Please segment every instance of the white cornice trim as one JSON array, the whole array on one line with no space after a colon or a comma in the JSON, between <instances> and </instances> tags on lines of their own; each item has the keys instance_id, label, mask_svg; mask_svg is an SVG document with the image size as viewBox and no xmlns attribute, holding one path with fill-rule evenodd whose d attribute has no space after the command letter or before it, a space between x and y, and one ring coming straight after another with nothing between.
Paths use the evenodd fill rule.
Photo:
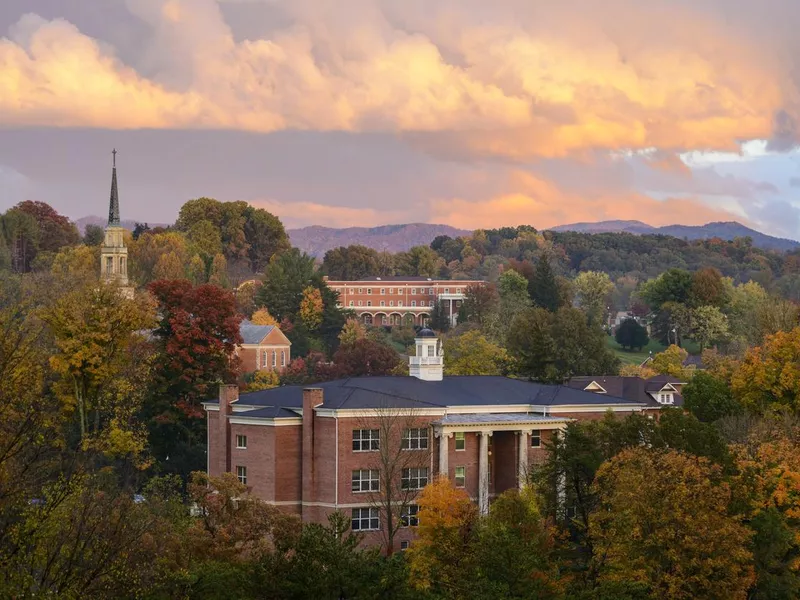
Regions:
<instances>
[{"instance_id":1,"label":"white cornice trim","mask_svg":"<svg viewBox=\"0 0 800 600\"><path fill-rule=\"evenodd\" d=\"M232 424L253 425L272 426L285 426L302 425L302 418L288 417L275 419L273 418L243 417L229 416L229 422Z\"/></svg>"},{"instance_id":2,"label":"white cornice trim","mask_svg":"<svg viewBox=\"0 0 800 600\"><path fill-rule=\"evenodd\" d=\"M619 412L639 412L648 405L642 403L634 404L610 404L588 405L556 405L548 406L546 416L566 412L587 413L608 412L606 411Z\"/></svg>"}]
</instances>

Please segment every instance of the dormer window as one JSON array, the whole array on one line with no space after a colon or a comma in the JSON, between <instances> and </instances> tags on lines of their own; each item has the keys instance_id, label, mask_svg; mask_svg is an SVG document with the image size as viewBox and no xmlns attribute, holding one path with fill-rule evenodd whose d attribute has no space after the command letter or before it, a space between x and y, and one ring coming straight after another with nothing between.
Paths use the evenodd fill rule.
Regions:
<instances>
[{"instance_id":1,"label":"dormer window","mask_svg":"<svg viewBox=\"0 0 800 600\"><path fill-rule=\"evenodd\" d=\"M673 404L673 394L671 393L660 393L658 396L658 402L661 404Z\"/></svg>"}]
</instances>

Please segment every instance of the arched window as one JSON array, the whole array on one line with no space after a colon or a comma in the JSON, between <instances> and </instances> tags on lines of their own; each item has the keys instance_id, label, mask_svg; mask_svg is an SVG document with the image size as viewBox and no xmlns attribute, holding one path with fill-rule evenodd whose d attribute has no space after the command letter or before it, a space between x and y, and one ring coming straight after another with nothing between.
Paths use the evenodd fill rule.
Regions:
<instances>
[{"instance_id":1,"label":"arched window","mask_svg":"<svg viewBox=\"0 0 800 600\"><path fill-rule=\"evenodd\" d=\"M272 356L272 365L273 369L276 368L277 364L277 352L274 350L273 349Z\"/></svg>"},{"instance_id":2,"label":"arched window","mask_svg":"<svg viewBox=\"0 0 800 600\"><path fill-rule=\"evenodd\" d=\"M286 354L285 350L282 350L281 353L281 367L285 367L286 365Z\"/></svg>"}]
</instances>

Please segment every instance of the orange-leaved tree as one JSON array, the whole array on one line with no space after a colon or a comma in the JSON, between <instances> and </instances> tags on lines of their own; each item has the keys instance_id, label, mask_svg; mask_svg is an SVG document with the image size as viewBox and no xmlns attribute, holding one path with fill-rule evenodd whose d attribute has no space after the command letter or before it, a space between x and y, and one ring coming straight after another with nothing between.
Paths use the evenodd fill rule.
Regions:
<instances>
[{"instance_id":1,"label":"orange-leaved tree","mask_svg":"<svg viewBox=\"0 0 800 600\"><path fill-rule=\"evenodd\" d=\"M449 478L441 477L428 484L418 498L419 516L418 537L408 551L411 580L417 588L431 591L447 597L464 597L466 589L470 586L469 571L474 562L473 533L477 518L477 509L464 489L455 488Z\"/></svg>"},{"instance_id":2,"label":"orange-leaved tree","mask_svg":"<svg viewBox=\"0 0 800 600\"><path fill-rule=\"evenodd\" d=\"M721 469L703 458L672 450L655 450L638 447L623 451L600 467L594 481L600 505L590 518L589 534L593 541L593 565L601 585L614 585L622 582L639 584L647 589L652 597L668 600L688 600L694 598L744 600L754 579L751 551L747 548L752 534L739 518L730 513L731 489L722 477Z\"/></svg>"}]
</instances>

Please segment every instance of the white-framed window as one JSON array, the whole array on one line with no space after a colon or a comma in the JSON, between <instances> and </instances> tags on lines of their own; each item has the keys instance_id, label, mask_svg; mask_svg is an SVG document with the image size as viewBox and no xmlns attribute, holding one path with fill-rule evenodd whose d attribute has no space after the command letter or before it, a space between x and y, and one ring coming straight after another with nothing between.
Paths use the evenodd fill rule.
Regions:
<instances>
[{"instance_id":1,"label":"white-framed window","mask_svg":"<svg viewBox=\"0 0 800 600\"><path fill-rule=\"evenodd\" d=\"M392 300L393 301L389 301L389 306L392 307L394 306L394 301Z\"/></svg>"},{"instance_id":2,"label":"white-framed window","mask_svg":"<svg viewBox=\"0 0 800 600\"><path fill-rule=\"evenodd\" d=\"M419 525L418 516L419 509L418 505L412 504L406 506L402 508L401 513L401 522L403 527L415 527Z\"/></svg>"},{"instance_id":3,"label":"white-framed window","mask_svg":"<svg viewBox=\"0 0 800 600\"><path fill-rule=\"evenodd\" d=\"M390 295L395 293L395 289L394 288L390 288L389 293Z\"/></svg>"},{"instance_id":4,"label":"white-framed window","mask_svg":"<svg viewBox=\"0 0 800 600\"><path fill-rule=\"evenodd\" d=\"M435 347L432 345L428 345L427 348L427 356L429 357L433 357L435 354Z\"/></svg>"},{"instance_id":5,"label":"white-framed window","mask_svg":"<svg viewBox=\"0 0 800 600\"><path fill-rule=\"evenodd\" d=\"M403 305L403 301L401 300L399 301L398 302L398 307L402 307Z\"/></svg>"},{"instance_id":6,"label":"white-framed window","mask_svg":"<svg viewBox=\"0 0 800 600\"><path fill-rule=\"evenodd\" d=\"M407 550L409 547L409 541L407 540L402 540L400 543L400 550L403 551Z\"/></svg>"},{"instance_id":7,"label":"white-framed window","mask_svg":"<svg viewBox=\"0 0 800 600\"><path fill-rule=\"evenodd\" d=\"M358 302L358 306L361 307L363 305L363 301L359 300Z\"/></svg>"},{"instance_id":8,"label":"white-framed window","mask_svg":"<svg viewBox=\"0 0 800 600\"><path fill-rule=\"evenodd\" d=\"M236 466L236 472L239 482L245 485L247 484L247 468L244 466Z\"/></svg>"},{"instance_id":9,"label":"white-framed window","mask_svg":"<svg viewBox=\"0 0 800 600\"><path fill-rule=\"evenodd\" d=\"M416 307L417 303L415 300L412 300L411 302L411 306L414 307Z\"/></svg>"},{"instance_id":10,"label":"white-framed window","mask_svg":"<svg viewBox=\"0 0 800 600\"><path fill-rule=\"evenodd\" d=\"M407 468L402 470L401 489L406 490L422 490L428 483L428 467L421 467L419 468Z\"/></svg>"},{"instance_id":11,"label":"white-framed window","mask_svg":"<svg viewBox=\"0 0 800 600\"><path fill-rule=\"evenodd\" d=\"M352 294L353 294L355 290L353 289L355 288L349 288L349 293Z\"/></svg>"},{"instance_id":12,"label":"white-framed window","mask_svg":"<svg viewBox=\"0 0 800 600\"><path fill-rule=\"evenodd\" d=\"M430 308L431 307L434 307L434 301L431 300L429 303Z\"/></svg>"},{"instance_id":13,"label":"white-framed window","mask_svg":"<svg viewBox=\"0 0 800 600\"><path fill-rule=\"evenodd\" d=\"M455 466L455 487L464 488L466 482L465 467L463 466Z\"/></svg>"},{"instance_id":14,"label":"white-framed window","mask_svg":"<svg viewBox=\"0 0 800 600\"><path fill-rule=\"evenodd\" d=\"M381 295L385 295L386 293L386 289L384 288L380 288L380 293Z\"/></svg>"},{"instance_id":15,"label":"white-framed window","mask_svg":"<svg viewBox=\"0 0 800 600\"><path fill-rule=\"evenodd\" d=\"M410 428L405 429L401 445L402 449L407 450L416 450L427 449L428 447L429 436L427 428Z\"/></svg>"},{"instance_id":16,"label":"white-framed window","mask_svg":"<svg viewBox=\"0 0 800 600\"><path fill-rule=\"evenodd\" d=\"M663 404L672 404L673 402L673 397L671 393L660 393L659 396L659 402Z\"/></svg>"},{"instance_id":17,"label":"white-framed window","mask_svg":"<svg viewBox=\"0 0 800 600\"><path fill-rule=\"evenodd\" d=\"M362 294L363 292L363 288L358 288L358 294Z\"/></svg>"},{"instance_id":18,"label":"white-framed window","mask_svg":"<svg viewBox=\"0 0 800 600\"><path fill-rule=\"evenodd\" d=\"M268 365L268 353L266 350L262 351L262 368L266 368Z\"/></svg>"},{"instance_id":19,"label":"white-framed window","mask_svg":"<svg viewBox=\"0 0 800 600\"><path fill-rule=\"evenodd\" d=\"M542 440L541 439L541 430L533 430L530 435L531 447L536 448L540 448Z\"/></svg>"},{"instance_id":20,"label":"white-framed window","mask_svg":"<svg viewBox=\"0 0 800 600\"><path fill-rule=\"evenodd\" d=\"M380 525L379 512L378 508L372 507L366 507L362 508L356 508L352 509L351 529L354 531L363 531L376 530L380 529Z\"/></svg>"},{"instance_id":21,"label":"white-framed window","mask_svg":"<svg viewBox=\"0 0 800 600\"><path fill-rule=\"evenodd\" d=\"M370 451L376 451L380 449L380 431L377 429L357 429L353 431L353 440L352 445L353 451L359 452Z\"/></svg>"},{"instance_id":22,"label":"white-framed window","mask_svg":"<svg viewBox=\"0 0 800 600\"><path fill-rule=\"evenodd\" d=\"M461 451L465 450L465 432L455 432L454 436L455 440L455 451Z\"/></svg>"},{"instance_id":23,"label":"white-framed window","mask_svg":"<svg viewBox=\"0 0 800 600\"><path fill-rule=\"evenodd\" d=\"M352 471L352 492L356 493L369 492L378 492L380 487L379 476L379 471L376 469L360 469Z\"/></svg>"},{"instance_id":24,"label":"white-framed window","mask_svg":"<svg viewBox=\"0 0 800 600\"><path fill-rule=\"evenodd\" d=\"M283 350L281 352L281 367L285 367L286 365L286 352L287 351Z\"/></svg>"},{"instance_id":25,"label":"white-framed window","mask_svg":"<svg viewBox=\"0 0 800 600\"><path fill-rule=\"evenodd\" d=\"M352 307L354 306L354 301L352 300L349 301L349 306Z\"/></svg>"},{"instance_id":26,"label":"white-framed window","mask_svg":"<svg viewBox=\"0 0 800 600\"><path fill-rule=\"evenodd\" d=\"M372 288L367 288L367 294L370 295L372 294Z\"/></svg>"},{"instance_id":27,"label":"white-framed window","mask_svg":"<svg viewBox=\"0 0 800 600\"><path fill-rule=\"evenodd\" d=\"M367 306L370 307L372 306L372 301L370 300L367 301Z\"/></svg>"},{"instance_id":28,"label":"white-framed window","mask_svg":"<svg viewBox=\"0 0 800 600\"><path fill-rule=\"evenodd\" d=\"M450 293L450 289L449 288L445 288L444 292L445 294L449 294Z\"/></svg>"},{"instance_id":29,"label":"white-framed window","mask_svg":"<svg viewBox=\"0 0 800 600\"><path fill-rule=\"evenodd\" d=\"M277 367L277 351L273 350L272 355L272 365L273 369Z\"/></svg>"},{"instance_id":30,"label":"white-framed window","mask_svg":"<svg viewBox=\"0 0 800 600\"><path fill-rule=\"evenodd\" d=\"M414 295L418 292L417 291L416 288L412 288L411 290L411 294Z\"/></svg>"},{"instance_id":31,"label":"white-framed window","mask_svg":"<svg viewBox=\"0 0 800 600\"><path fill-rule=\"evenodd\" d=\"M429 294L432 295L434 294L434 288L429 288Z\"/></svg>"},{"instance_id":32,"label":"white-framed window","mask_svg":"<svg viewBox=\"0 0 800 600\"><path fill-rule=\"evenodd\" d=\"M246 449L247 447L247 436L245 435L237 434L236 437L236 448L239 449Z\"/></svg>"},{"instance_id":33,"label":"white-framed window","mask_svg":"<svg viewBox=\"0 0 800 600\"><path fill-rule=\"evenodd\" d=\"M380 301L380 305L381 307L385 307L385 301L381 300L383 301Z\"/></svg>"},{"instance_id":34,"label":"white-framed window","mask_svg":"<svg viewBox=\"0 0 800 600\"><path fill-rule=\"evenodd\" d=\"M456 293L461 294L462 292L462 288L457 288L456 291Z\"/></svg>"}]
</instances>

